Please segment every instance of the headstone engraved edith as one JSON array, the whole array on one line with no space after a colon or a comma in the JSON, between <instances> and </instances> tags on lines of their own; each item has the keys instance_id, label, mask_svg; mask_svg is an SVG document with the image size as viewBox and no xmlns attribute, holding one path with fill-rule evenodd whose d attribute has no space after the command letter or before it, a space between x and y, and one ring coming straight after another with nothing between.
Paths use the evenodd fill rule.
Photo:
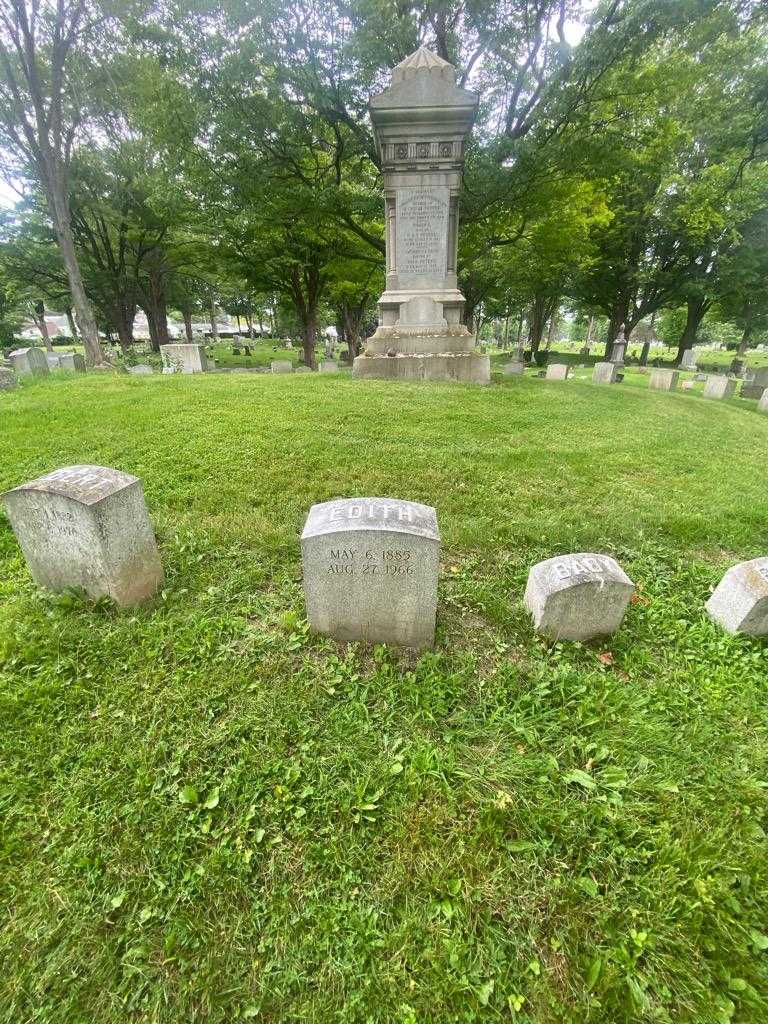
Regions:
<instances>
[{"instance_id":1,"label":"headstone engraved edith","mask_svg":"<svg viewBox=\"0 0 768 1024\"><path fill-rule=\"evenodd\" d=\"M525 593L525 605L531 613L536 630L557 640L578 641L613 634L621 624L635 586L615 559L605 555L592 553L579 553L558 556L536 564L530 572Z\"/></svg>"},{"instance_id":2,"label":"headstone engraved edith","mask_svg":"<svg viewBox=\"0 0 768 1024\"><path fill-rule=\"evenodd\" d=\"M108 595L120 606L134 605L153 595L163 582L163 571L140 480L133 476L111 468L88 465L79 465L60 469L5 493L2 497L13 529L35 580L41 586L56 591L72 588L81 590L94 600Z\"/></svg>"},{"instance_id":3,"label":"headstone engraved edith","mask_svg":"<svg viewBox=\"0 0 768 1024\"><path fill-rule=\"evenodd\" d=\"M312 506L301 538L304 584L308 620L313 630L342 640L362 640L426 649L433 644L436 613L440 541L435 509L418 503L383 497L340 499Z\"/></svg>"},{"instance_id":4,"label":"headstone engraved edith","mask_svg":"<svg viewBox=\"0 0 768 1024\"><path fill-rule=\"evenodd\" d=\"M458 289L456 265L459 215L458 203L466 137L471 129L479 102L476 94L456 86L456 69L423 46L393 69L391 86L371 99L370 110L384 177L386 272L386 288L379 300L379 327L353 365L353 376L398 379L458 380L486 384L490 381L489 357L474 350L474 339L462 321L465 298Z\"/></svg>"}]
</instances>

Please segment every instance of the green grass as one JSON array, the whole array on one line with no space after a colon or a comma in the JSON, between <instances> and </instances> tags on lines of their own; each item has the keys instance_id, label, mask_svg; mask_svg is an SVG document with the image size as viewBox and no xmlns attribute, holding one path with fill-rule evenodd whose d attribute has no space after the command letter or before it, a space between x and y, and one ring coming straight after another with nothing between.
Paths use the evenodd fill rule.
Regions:
<instances>
[{"instance_id":1,"label":"green grass","mask_svg":"<svg viewBox=\"0 0 768 1024\"><path fill-rule=\"evenodd\" d=\"M0 1021L66 1024L230 1022L433 1024L462 1022L755 1024L768 1020L768 863L765 856L768 644L725 635L706 619L702 604L728 564L766 552L768 419L750 401L706 402L697 395L650 393L645 378L631 373L621 387L506 379L490 389L354 381L345 376L230 376L51 379L0 395L0 486L8 487L62 465L92 461L141 476L167 570L166 588L154 604L132 613L35 590L7 522L0 517L0 905ZM298 536L311 503L354 494L399 496L436 505L443 537L437 648L421 656L309 636L303 617ZM638 597L617 637L602 645L552 645L534 636L520 599L531 563L569 549L612 552L638 584Z\"/></svg>"}]
</instances>

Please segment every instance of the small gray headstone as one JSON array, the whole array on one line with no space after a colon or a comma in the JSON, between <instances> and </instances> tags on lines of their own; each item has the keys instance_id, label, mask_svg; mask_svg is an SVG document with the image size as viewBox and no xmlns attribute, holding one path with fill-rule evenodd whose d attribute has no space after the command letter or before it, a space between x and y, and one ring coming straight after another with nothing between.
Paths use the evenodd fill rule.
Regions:
<instances>
[{"instance_id":1,"label":"small gray headstone","mask_svg":"<svg viewBox=\"0 0 768 1024\"><path fill-rule=\"evenodd\" d=\"M286 350L291 350L293 349L293 345L291 341L289 340L287 341L286 341L284 346Z\"/></svg>"},{"instance_id":2,"label":"small gray headstone","mask_svg":"<svg viewBox=\"0 0 768 1024\"><path fill-rule=\"evenodd\" d=\"M666 391L674 390L677 386L679 378L679 372L675 370L659 369L654 369L651 374L649 381L649 388Z\"/></svg>"},{"instance_id":3,"label":"small gray headstone","mask_svg":"<svg viewBox=\"0 0 768 1024\"><path fill-rule=\"evenodd\" d=\"M617 374L617 365L613 362L597 362L594 367L592 379L594 383L603 384L611 384L616 382Z\"/></svg>"},{"instance_id":4,"label":"small gray headstone","mask_svg":"<svg viewBox=\"0 0 768 1024\"><path fill-rule=\"evenodd\" d=\"M702 372L697 372L694 377L694 381L698 383L702 383L706 381L708 375Z\"/></svg>"},{"instance_id":5,"label":"small gray headstone","mask_svg":"<svg viewBox=\"0 0 768 1024\"><path fill-rule=\"evenodd\" d=\"M682 358L680 362L680 368L684 370L696 370L696 354L692 348L684 350Z\"/></svg>"},{"instance_id":6,"label":"small gray headstone","mask_svg":"<svg viewBox=\"0 0 768 1024\"><path fill-rule=\"evenodd\" d=\"M758 403L757 408L759 412L768 413L768 388L766 388L763 393Z\"/></svg>"},{"instance_id":7,"label":"small gray headstone","mask_svg":"<svg viewBox=\"0 0 768 1024\"><path fill-rule=\"evenodd\" d=\"M39 585L55 591L73 588L82 590L94 600L108 595L119 605L130 606L152 596L163 583L163 571L140 480L133 476L107 467L80 465L63 468L13 489L2 495L11 524L35 580Z\"/></svg>"},{"instance_id":8,"label":"small gray headstone","mask_svg":"<svg viewBox=\"0 0 768 1024\"><path fill-rule=\"evenodd\" d=\"M48 362L43 350L33 347L29 347L12 351L9 357L13 368L20 376L27 375L44 376L49 373Z\"/></svg>"},{"instance_id":9,"label":"small gray headstone","mask_svg":"<svg viewBox=\"0 0 768 1024\"><path fill-rule=\"evenodd\" d=\"M709 375L706 380L703 395L704 398L713 399L727 399L732 397L735 392L736 384L735 380L722 375Z\"/></svg>"},{"instance_id":10,"label":"small gray headstone","mask_svg":"<svg viewBox=\"0 0 768 1024\"><path fill-rule=\"evenodd\" d=\"M296 365L294 372L299 373L312 373L311 368L305 365Z\"/></svg>"},{"instance_id":11,"label":"small gray headstone","mask_svg":"<svg viewBox=\"0 0 768 1024\"><path fill-rule=\"evenodd\" d=\"M752 636L768 636L768 557L761 557L735 565L727 571L706 604L706 609L710 617L730 633L742 633Z\"/></svg>"},{"instance_id":12,"label":"small gray headstone","mask_svg":"<svg viewBox=\"0 0 768 1024\"><path fill-rule=\"evenodd\" d=\"M0 390L9 390L15 388L18 382L15 374L12 370L2 367L4 368L0 368Z\"/></svg>"},{"instance_id":13,"label":"small gray headstone","mask_svg":"<svg viewBox=\"0 0 768 1024\"><path fill-rule=\"evenodd\" d=\"M502 371L504 375L523 375L525 370L525 362L515 360L506 364L505 364Z\"/></svg>"},{"instance_id":14,"label":"small gray headstone","mask_svg":"<svg viewBox=\"0 0 768 1024\"><path fill-rule=\"evenodd\" d=\"M694 381L689 380L685 380L680 383L681 390L692 390L694 387Z\"/></svg>"},{"instance_id":15,"label":"small gray headstone","mask_svg":"<svg viewBox=\"0 0 768 1024\"><path fill-rule=\"evenodd\" d=\"M546 374L546 379L551 380L564 380L568 378L570 367L568 364L562 364L552 363L547 365Z\"/></svg>"},{"instance_id":16,"label":"small gray headstone","mask_svg":"<svg viewBox=\"0 0 768 1024\"><path fill-rule=\"evenodd\" d=\"M163 365L163 374L174 373L191 374L207 372L208 368L208 360L203 345L187 343L172 343L159 346Z\"/></svg>"},{"instance_id":17,"label":"small gray headstone","mask_svg":"<svg viewBox=\"0 0 768 1024\"><path fill-rule=\"evenodd\" d=\"M319 372L324 373L337 373L339 368L337 362L331 360L328 360L320 362L319 367Z\"/></svg>"},{"instance_id":18,"label":"small gray headstone","mask_svg":"<svg viewBox=\"0 0 768 1024\"><path fill-rule=\"evenodd\" d=\"M64 353L59 357L61 369L77 372L85 372L86 369L84 357L78 353Z\"/></svg>"},{"instance_id":19,"label":"small gray headstone","mask_svg":"<svg viewBox=\"0 0 768 1024\"><path fill-rule=\"evenodd\" d=\"M602 554L578 553L551 558L533 566L529 574L524 601L533 618L537 631L556 639L577 641L613 634L621 624L635 586L615 559Z\"/></svg>"},{"instance_id":20,"label":"small gray headstone","mask_svg":"<svg viewBox=\"0 0 768 1024\"><path fill-rule=\"evenodd\" d=\"M134 366L127 368L127 372L131 375L152 375L154 371L152 366L148 364L137 364Z\"/></svg>"},{"instance_id":21,"label":"small gray headstone","mask_svg":"<svg viewBox=\"0 0 768 1024\"><path fill-rule=\"evenodd\" d=\"M362 640L419 648L430 647L434 641L440 544L435 508L394 498L367 497L336 500L312 506L301 539L307 616L312 630L343 640Z\"/></svg>"},{"instance_id":22,"label":"small gray headstone","mask_svg":"<svg viewBox=\"0 0 768 1024\"><path fill-rule=\"evenodd\" d=\"M45 357L48 364L49 370L57 370L61 368L61 363L60 356L55 353L50 353L46 352Z\"/></svg>"},{"instance_id":23,"label":"small gray headstone","mask_svg":"<svg viewBox=\"0 0 768 1024\"><path fill-rule=\"evenodd\" d=\"M761 367L755 371L751 380L741 388L741 396L745 398L760 399L768 385L768 367Z\"/></svg>"},{"instance_id":24,"label":"small gray headstone","mask_svg":"<svg viewBox=\"0 0 768 1024\"><path fill-rule=\"evenodd\" d=\"M280 373L289 373L293 372L293 363L289 360L273 360L271 363L271 372L275 374Z\"/></svg>"}]
</instances>

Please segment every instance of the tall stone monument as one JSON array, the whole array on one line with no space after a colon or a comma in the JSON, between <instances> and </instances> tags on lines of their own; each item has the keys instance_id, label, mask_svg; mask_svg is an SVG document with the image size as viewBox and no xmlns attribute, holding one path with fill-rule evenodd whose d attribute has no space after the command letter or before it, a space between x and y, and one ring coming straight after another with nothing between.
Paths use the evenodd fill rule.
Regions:
<instances>
[{"instance_id":1,"label":"tall stone monument","mask_svg":"<svg viewBox=\"0 0 768 1024\"><path fill-rule=\"evenodd\" d=\"M371 99L370 111L384 178L386 266L386 288L379 300L379 327L353 365L353 377L410 380L454 380L485 384L490 383L490 358L474 350L474 337L461 321L465 300L457 285L458 202L466 136L472 127L478 104L478 95L457 86L455 68L422 46L393 69L391 85Z\"/></svg>"}]
</instances>

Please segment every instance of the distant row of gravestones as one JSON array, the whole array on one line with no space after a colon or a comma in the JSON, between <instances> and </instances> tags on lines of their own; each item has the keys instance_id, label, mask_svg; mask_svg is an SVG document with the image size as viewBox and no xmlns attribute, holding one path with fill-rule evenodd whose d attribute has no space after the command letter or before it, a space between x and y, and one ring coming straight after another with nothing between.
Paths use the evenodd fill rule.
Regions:
<instances>
[{"instance_id":1,"label":"distant row of gravestones","mask_svg":"<svg viewBox=\"0 0 768 1024\"><path fill-rule=\"evenodd\" d=\"M433 645L437 607L440 542L436 511L430 506L394 498L362 497L331 500L311 507L301 537L304 590L308 622L314 631L342 641L368 641L424 649ZM57 592L74 588L94 599L107 597L127 608L152 597L162 585L164 574L140 479L118 470L97 465L68 466L12 489L2 496L12 526L36 583ZM537 631L555 640L584 641L612 634L619 628L636 587L615 559L600 553L561 554L532 566L523 598ZM759 636L768 635L768 556L736 564L727 571L706 604L707 613L728 632Z\"/></svg>"},{"instance_id":2,"label":"distant row of gravestones","mask_svg":"<svg viewBox=\"0 0 768 1024\"><path fill-rule=\"evenodd\" d=\"M725 399L733 397L736 391L737 379L721 374L697 374L697 378L704 382L703 397L710 399ZM759 411L768 413L768 366L755 371L754 377L742 386L742 397L759 398L758 407ZM649 387L654 390L674 391L678 386L681 371L659 368L655 368L650 372ZM591 380L597 384L613 384L622 379L620 364L608 361L595 363ZM546 380L564 381L570 377L572 368L570 364L558 363L550 363L543 373ZM521 361L515 361L504 366L504 373L511 376L524 374L525 364ZM684 380L681 384L682 391L692 389L696 380Z\"/></svg>"}]
</instances>

